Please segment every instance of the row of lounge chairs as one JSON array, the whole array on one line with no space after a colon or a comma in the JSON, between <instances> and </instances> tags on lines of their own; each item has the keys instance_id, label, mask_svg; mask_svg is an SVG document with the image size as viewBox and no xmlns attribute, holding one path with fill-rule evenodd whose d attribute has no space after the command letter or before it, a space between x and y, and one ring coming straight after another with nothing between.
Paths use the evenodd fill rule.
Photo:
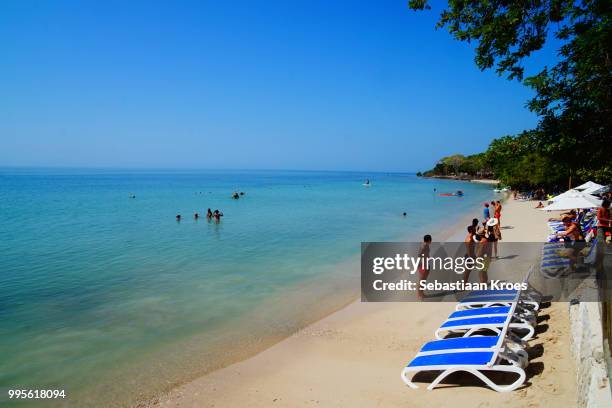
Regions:
<instances>
[{"instance_id":1,"label":"row of lounge chairs","mask_svg":"<svg viewBox=\"0 0 612 408\"><path fill-rule=\"evenodd\" d=\"M556 234L564 230L563 222L559 221L549 221L548 225L551 230L551 234L543 247L541 259L540 270L543 275L550 278L556 278L569 272L572 268L572 264L576 264L579 256L581 257L583 266L595 262L595 254L597 243L597 238L593 238L596 227L596 217L593 211L586 210L578 215L576 220L579 224L582 232L585 237L585 241L567 243L560 241ZM566 249L580 249L575 247L577 245L586 245L590 242L590 248L586 251L577 252L573 257L576 259L570 259L569 255L564 253Z\"/></svg>"},{"instance_id":2,"label":"row of lounge chairs","mask_svg":"<svg viewBox=\"0 0 612 408\"><path fill-rule=\"evenodd\" d=\"M401 378L410 387L414 389L419 388L413 381L415 375L424 372L440 372L427 388L431 390L450 374L457 372L467 372L478 378L495 391L504 392L514 390L524 383L526 376L524 369L528 364L527 341L534 336L540 297L532 291L508 290L486 290L471 292L456 305L456 309L434 334L436 339L425 344L410 363L402 370ZM497 383L487 376L487 372L515 373L516 379L507 385ZM462 337L445 338L441 336L451 334ZM524 279L528 282L531 270Z\"/></svg>"},{"instance_id":3,"label":"row of lounge chairs","mask_svg":"<svg viewBox=\"0 0 612 408\"><path fill-rule=\"evenodd\" d=\"M581 230L586 237L592 234L592 230L596 229L596 219L595 215L592 211L588 211L588 210L579 214L576 220L579 223ZM565 228L562 221L549 221L548 225L552 233L549 235L548 242L558 242L559 240L556 235L558 232L562 232Z\"/></svg>"},{"instance_id":4,"label":"row of lounge chairs","mask_svg":"<svg viewBox=\"0 0 612 408\"><path fill-rule=\"evenodd\" d=\"M542 249L542 252L540 268L541 273L549 278L558 277L570 271L572 266L572 260L563 253L566 249L565 243L557 242L559 243L545 243ZM585 251L580 254L582 261L582 266L587 266L595 262L596 251L598 239L596 238L590 242L590 247ZM575 259L573 263L577 263Z\"/></svg>"}]
</instances>

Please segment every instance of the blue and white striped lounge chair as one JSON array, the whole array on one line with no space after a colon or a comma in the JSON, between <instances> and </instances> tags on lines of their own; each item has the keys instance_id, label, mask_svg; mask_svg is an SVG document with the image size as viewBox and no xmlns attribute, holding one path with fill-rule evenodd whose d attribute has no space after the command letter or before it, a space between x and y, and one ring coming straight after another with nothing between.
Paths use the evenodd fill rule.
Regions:
<instances>
[{"instance_id":1,"label":"blue and white striped lounge chair","mask_svg":"<svg viewBox=\"0 0 612 408\"><path fill-rule=\"evenodd\" d=\"M545 250L543 250L542 255L542 265L543 267L545 262L552 262L556 261L567 260L568 258L561 255L559 252L560 251L566 248L564 244L559 245L559 246ZM596 246L597 238L596 238L591 242L591 246L585 258L589 257L593 251Z\"/></svg>"},{"instance_id":2,"label":"blue and white striped lounge chair","mask_svg":"<svg viewBox=\"0 0 612 408\"><path fill-rule=\"evenodd\" d=\"M507 323L510 312L514 313L510 317L509 330L516 334L523 333L520 337L523 341L531 339L535 332L536 319L533 314L529 315L518 313L515 306L507 306L489 307L470 309L457 311L451 314L447 320L436 331L434 336L438 339L442 339L446 334L453 333L461 333L463 337L469 337L475 334L482 333L482 331L491 331L499 335Z\"/></svg>"},{"instance_id":3,"label":"blue and white striped lounge chair","mask_svg":"<svg viewBox=\"0 0 612 408\"><path fill-rule=\"evenodd\" d=\"M553 252L558 250L564 248L564 243L562 242L551 242L549 243L545 243L545 244L542 249L542 254L545 254Z\"/></svg>"},{"instance_id":4,"label":"blue and white striped lounge chair","mask_svg":"<svg viewBox=\"0 0 612 408\"><path fill-rule=\"evenodd\" d=\"M594 219L591 218L583 223L579 224L582 231L584 231L588 230L592 228L594 223ZM552 225L550 226L553 233L554 232L555 233L560 232L565 230L565 226L561 223L560 225Z\"/></svg>"},{"instance_id":5,"label":"blue and white striped lounge chair","mask_svg":"<svg viewBox=\"0 0 612 408\"><path fill-rule=\"evenodd\" d=\"M523 308L528 308L535 311L539 310L539 302L536 300L529 297L530 296L521 297L521 291L517 291L512 293L473 294L475 295L470 294L462 299L456 306L456 310L484 307L503 306L510 306L514 303L518 303Z\"/></svg>"},{"instance_id":6,"label":"blue and white striped lounge chair","mask_svg":"<svg viewBox=\"0 0 612 408\"><path fill-rule=\"evenodd\" d=\"M558 277L560 273L570 268L571 263L569 258L561 256L558 252L559 249L566 248L563 246L554 251L543 253L540 268L541 273L551 278ZM584 257L585 261L589 258L591 258L597 245L597 239L595 239L591 242L591 246L588 252Z\"/></svg>"},{"instance_id":7,"label":"blue and white striped lounge chair","mask_svg":"<svg viewBox=\"0 0 612 408\"><path fill-rule=\"evenodd\" d=\"M466 297L481 296L504 296L517 294L519 290L513 289L487 289L485 290L475 290L470 292ZM541 296L536 291L527 289L522 291L521 296L522 299L525 299L539 303ZM523 282L524 283L528 284L530 277L533 272L534 267L531 267L524 277ZM520 306L517 307L518 310L525 309Z\"/></svg>"},{"instance_id":8,"label":"blue and white striped lounge chair","mask_svg":"<svg viewBox=\"0 0 612 408\"><path fill-rule=\"evenodd\" d=\"M455 338L433 341L424 345L412 361L402 370L401 378L408 386L414 389L419 388L412 380L417 373L431 371L441 371L426 389L431 390L450 374L457 372L467 372L474 375L495 391L502 392L512 391L524 383L526 376L524 369L528 362L526 351L518 349L513 349L510 345L511 341L507 336L507 332L513 311L511 307L511 313L508 314L506 323L498 336L484 336ZM518 378L513 382L507 385L502 385L494 382L484 374L488 372L504 372L516 374Z\"/></svg>"},{"instance_id":9,"label":"blue and white striped lounge chair","mask_svg":"<svg viewBox=\"0 0 612 408\"><path fill-rule=\"evenodd\" d=\"M570 266L570 262L569 258L559 256L555 258L553 258L543 259L541 265L541 269L558 269L564 267L568 267Z\"/></svg>"}]
</instances>

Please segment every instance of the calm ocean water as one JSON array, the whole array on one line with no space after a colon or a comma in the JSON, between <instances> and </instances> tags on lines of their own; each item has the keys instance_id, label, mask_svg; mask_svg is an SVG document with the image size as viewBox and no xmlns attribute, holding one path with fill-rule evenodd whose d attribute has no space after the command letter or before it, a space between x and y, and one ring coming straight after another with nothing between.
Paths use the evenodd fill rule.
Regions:
<instances>
[{"instance_id":1,"label":"calm ocean water","mask_svg":"<svg viewBox=\"0 0 612 408\"><path fill-rule=\"evenodd\" d=\"M145 399L172 386L240 358L279 339L357 296L360 242L417 238L434 227L443 223L450 225L491 195L491 186L420 178L407 174L339 172L223 171L124 171L0 169L0 378L0 406L8 388L64 388L69 398L56 405L77 406L123 406ZM195 211L203 215L209 207L225 212L220 223L192 219ZM444 192L465 191L465 197L438 197L433 191ZM232 191L246 192L238 201L230 198ZM368 189L361 184L367 177L373 183ZM177 213L184 215L181 223L174 220Z\"/></svg>"}]
</instances>

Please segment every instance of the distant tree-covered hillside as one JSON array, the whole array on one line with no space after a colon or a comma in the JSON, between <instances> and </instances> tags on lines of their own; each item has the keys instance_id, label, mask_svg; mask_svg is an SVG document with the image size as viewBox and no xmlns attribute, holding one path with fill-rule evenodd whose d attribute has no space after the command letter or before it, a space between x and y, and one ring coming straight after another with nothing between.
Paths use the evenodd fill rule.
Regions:
<instances>
[{"instance_id":1,"label":"distant tree-covered hillside","mask_svg":"<svg viewBox=\"0 0 612 408\"><path fill-rule=\"evenodd\" d=\"M535 92L535 96L527 102L527 107L539 117L538 127L518 135L501 137L494 140L482 155L466 156L456 155L444 158L427 174L435 175L458 174L462 168L469 174L489 171L502 182L517 188L537 186L567 186L590 180L605 184L612 183L612 0L559 0L515 1L495 0L479 1L449 0L439 18L437 28L446 28L454 38L474 45L475 63L481 70L494 68L498 74L523 83ZM558 59L553 66L547 66L535 73L526 77L524 60L542 48L552 34L561 45L558 50ZM430 9L428 0L409 0L409 7L416 11Z\"/></svg>"}]
</instances>

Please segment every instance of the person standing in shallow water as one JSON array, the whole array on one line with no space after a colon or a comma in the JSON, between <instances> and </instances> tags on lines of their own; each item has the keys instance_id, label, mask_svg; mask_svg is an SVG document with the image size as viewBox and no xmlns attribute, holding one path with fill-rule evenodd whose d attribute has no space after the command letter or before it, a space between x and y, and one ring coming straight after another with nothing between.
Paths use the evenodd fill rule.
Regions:
<instances>
[{"instance_id":1,"label":"person standing in shallow water","mask_svg":"<svg viewBox=\"0 0 612 408\"><path fill-rule=\"evenodd\" d=\"M218 223L223 215L223 213L218 210L215 210L213 214L214 221Z\"/></svg>"}]
</instances>

